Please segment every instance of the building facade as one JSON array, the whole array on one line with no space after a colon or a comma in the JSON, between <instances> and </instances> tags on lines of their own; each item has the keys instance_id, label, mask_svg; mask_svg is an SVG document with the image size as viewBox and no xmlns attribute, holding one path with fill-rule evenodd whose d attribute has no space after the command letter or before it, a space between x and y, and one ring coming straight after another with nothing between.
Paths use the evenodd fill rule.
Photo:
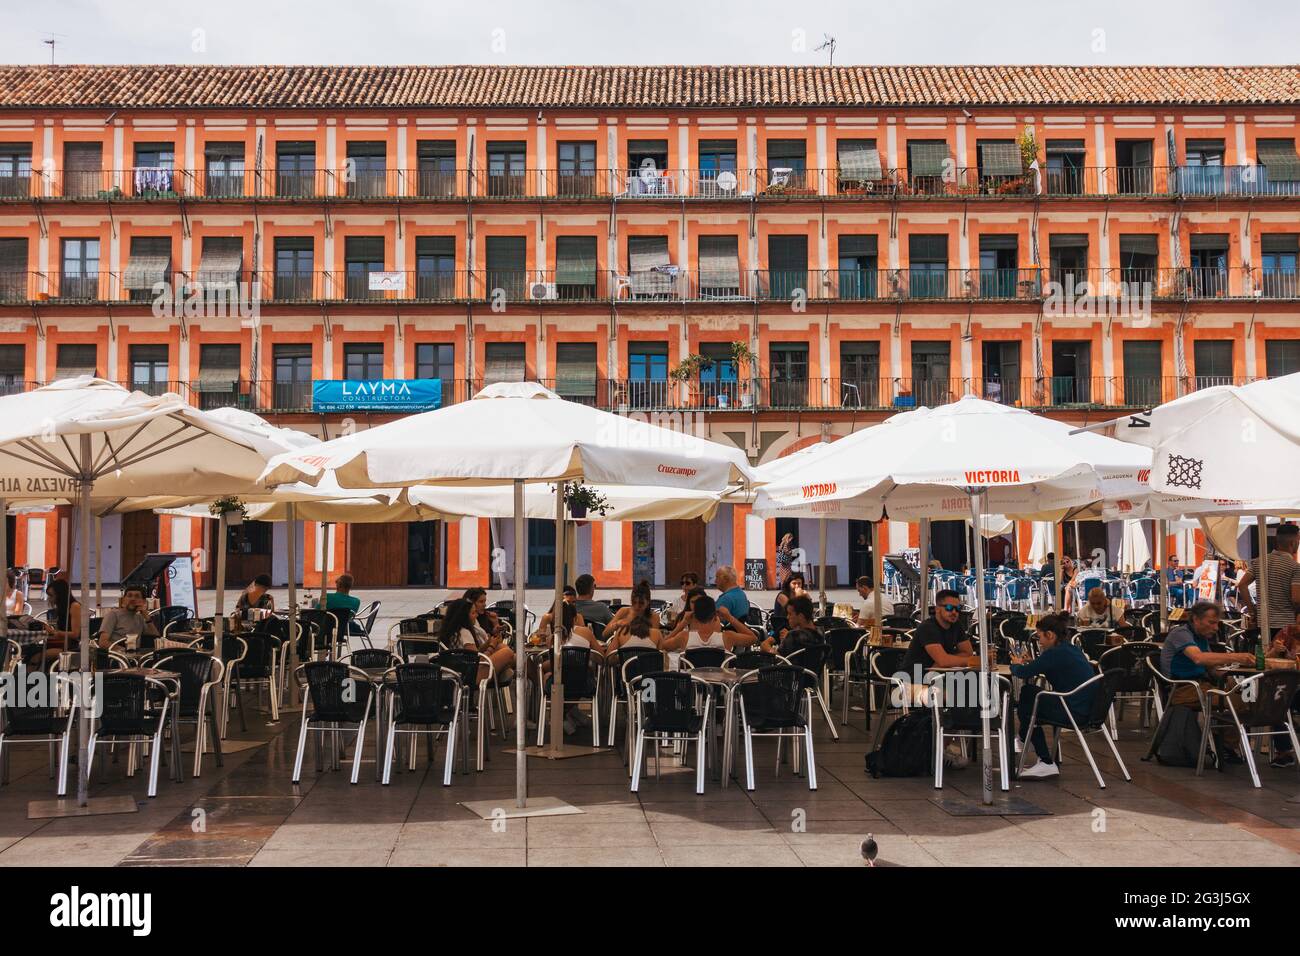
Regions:
<instances>
[{"instance_id":1,"label":"building facade","mask_svg":"<svg viewBox=\"0 0 1300 956\"><path fill-rule=\"evenodd\" d=\"M570 400L649 417L743 448L756 464L878 421L900 409L974 394L1075 422L1095 421L1208 386L1300 371L1300 161L1296 147L1300 68L373 67L0 67L0 388L12 390L88 372L143 390L176 390L204 409L232 404L323 437L385 421L395 412L366 395L418 380L424 408L466 400L487 382L537 379ZM363 586L499 584L493 567L513 568L510 528L470 518L456 523L301 530L306 581L347 568ZM810 557L817 553L816 522L766 522L726 505L712 522L590 524L579 531L578 565L610 588L774 556L775 541L789 530ZM103 519L104 578L113 580L149 551L211 550L211 522L135 514ZM68 566L70 516L62 510L7 519L17 563ZM230 581L265 570L285 579L285 529L252 524L231 536ZM828 550L840 586L868 567L866 527L844 521L828 528ZM553 531L535 521L527 543L531 584L546 585L554 568ZM951 564L965 553L960 529L936 530L936 550ZM1113 548L1115 533L1096 527L1074 549ZM894 523L886 531L891 549L914 543L917 529ZM1021 526L999 547L1024 560L1030 536Z\"/></svg>"}]
</instances>

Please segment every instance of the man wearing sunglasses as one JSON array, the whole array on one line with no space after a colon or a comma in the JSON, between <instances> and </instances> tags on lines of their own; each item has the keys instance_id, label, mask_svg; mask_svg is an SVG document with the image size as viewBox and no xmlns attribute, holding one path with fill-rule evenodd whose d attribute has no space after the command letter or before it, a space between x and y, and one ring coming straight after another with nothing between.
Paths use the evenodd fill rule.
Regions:
<instances>
[{"instance_id":1,"label":"man wearing sunglasses","mask_svg":"<svg viewBox=\"0 0 1300 956\"><path fill-rule=\"evenodd\" d=\"M940 590L936 596L933 616L918 627L905 657L903 668L911 681L918 683L925 672L934 667L979 667L979 659L974 653L972 644L958 622L961 605L960 594L951 590Z\"/></svg>"}]
</instances>

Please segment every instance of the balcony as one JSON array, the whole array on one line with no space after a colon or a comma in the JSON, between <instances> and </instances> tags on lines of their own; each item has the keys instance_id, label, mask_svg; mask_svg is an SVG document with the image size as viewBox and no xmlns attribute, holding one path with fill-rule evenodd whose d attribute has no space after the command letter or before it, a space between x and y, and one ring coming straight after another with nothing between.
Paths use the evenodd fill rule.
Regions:
<instances>
[{"instance_id":1,"label":"balcony","mask_svg":"<svg viewBox=\"0 0 1300 956\"><path fill-rule=\"evenodd\" d=\"M1174 171L1176 192L1186 197L1277 196L1300 196L1300 180L1271 180L1267 167L1256 165L1252 166L1178 166Z\"/></svg>"}]
</instances>

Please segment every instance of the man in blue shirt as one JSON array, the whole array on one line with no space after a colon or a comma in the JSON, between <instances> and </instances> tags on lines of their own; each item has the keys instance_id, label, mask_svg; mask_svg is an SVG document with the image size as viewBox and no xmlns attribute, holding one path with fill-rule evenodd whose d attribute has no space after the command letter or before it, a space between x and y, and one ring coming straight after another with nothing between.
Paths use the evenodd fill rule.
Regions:
<instances>
[{"instance_id":1,"label":"man in blue shirt","mask_svg":"<svg viewBox=\"0 0 1300 956\"><path fill-rule=\"evenodd\" d=\"M1162 673L1174 680L1191 680L1210 688L1209 669L1230 664L1254 664L1254 654L1210 652L1209 641L1218 639L1220 611L1216 603L1209 601L1198 601L1189 610L1189 621L1172 628L1162 646L1159 665ZM1199 698L1194 688L1184 685L1174 687L1169 700L1169 705L1184 705L1199 709Z\"/></svg>"},{"instance_id":2,"label":"man in blue shirt","mask_svg":"<svg viewBox=\"0 0 1300 956\"><path fill-rule=\"evenodd\" d=\"M1095 676L1095 670L1081 649L1069 643L1064 616L1052 614L1044 617L1036 625L1036 636L1039 646L1039 655L1031 660L1021 657L1012 657L1011 671L1014 676L1026 681L1040 675L1046 677L1053 692L1070 692ZM1036 724L1031 742L1039 761L1019 774L1021 778L1041 779L1059 776L1059 770L1047 745L1042 726L1043 720L1068 727L1070 723L1061 698L1045 698L1038 703ZM1027 682L1021 690L1017 708L1019 741L1022 746L1040 687ZM1076 721L1084 720L1090 712L1096 688L1092 687L1065 702Z\"/></svg>"},{"instance_id":3,"label":"man in blue shirt","mask_svg":"<svg viewBox=\"0 0 1300 956\"><path fill-rule=\"evenodd\" d=\"M737 620L746 621L750 610L750 604L746 594L739 586L737 573L734 567L728 565L718 566L715 575L714 584L721 593L716 600L716 605L729 611Z\"/></svg>"}]
</instances>

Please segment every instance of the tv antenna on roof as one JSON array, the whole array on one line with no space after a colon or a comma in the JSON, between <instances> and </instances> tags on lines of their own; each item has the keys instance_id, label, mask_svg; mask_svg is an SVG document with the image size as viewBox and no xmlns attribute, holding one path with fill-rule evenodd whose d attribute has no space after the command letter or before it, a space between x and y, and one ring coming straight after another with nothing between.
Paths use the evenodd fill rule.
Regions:
<instances>
[{"instance_id":1,"label":"tv antenna on roof","mask_svg":"<svg viewBox=\"0 0 1300 956\"><path fill-rule=\"evenodd\" d=\"M46 38L42 42L50 48L50 64L55 65L55 51L57 40L67 38L63 34L47 33Z\"/></svg>"},{"instance_id":2,"label":"tv antenna on roof","mask_svg":"<svg viewBox=\"0 0 1300 956\"><path fill-rule=\"evenodd\" d=\"M837 43L836 39L832 36L828 34L824 34L824 40L822 44L813 49L815 53L824 50L829 50L829 65L833 67L833 58Z\"/></svg>"}]
</instances>

